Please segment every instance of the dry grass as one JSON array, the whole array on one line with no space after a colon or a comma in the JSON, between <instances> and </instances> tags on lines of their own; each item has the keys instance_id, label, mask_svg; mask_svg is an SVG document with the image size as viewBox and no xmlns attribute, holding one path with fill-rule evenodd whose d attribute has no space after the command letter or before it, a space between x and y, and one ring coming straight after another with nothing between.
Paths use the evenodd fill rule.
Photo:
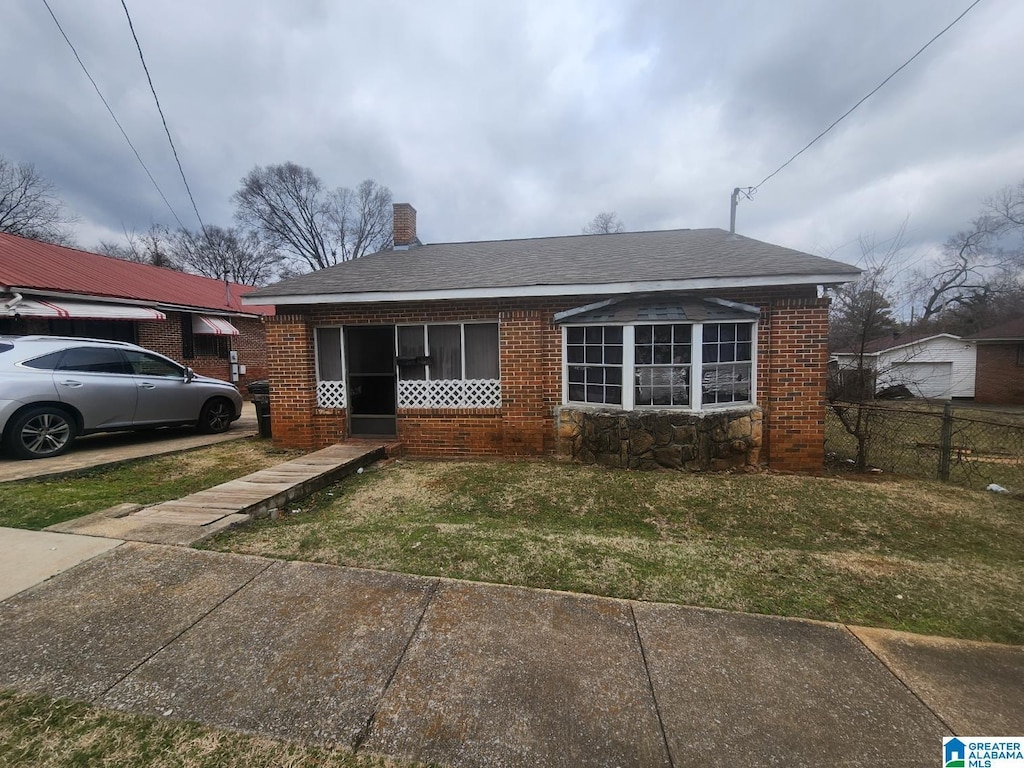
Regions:
<instances>
[{"instance_id":1,"label":"dry grass","mask_svg":"<svg viewBox=\"0 0 1024 768\"><path fill-rule=\"evenodd\" d=\"M227 534L209 545L214 548L268 556L756 612L805 617L1002 642L1024 643L1024 540L1020 499L926 481L869 481L773 474L729 474L637 473L541 462L399 462L365 474L305 501L277 522L267 521Z\"/></svg>"},{"instance_id":2,"label":"dry grass","mask_svg":"<svg viewBox=\"0 0 1024 768\"><path fill-rule=\"evenodd\" d=\"M237 440L195 450L143 459L111 467L103 467L57 478L0 483L0 526L37 529L127 502L150 504L180 497L289 460L299 454L274 449L267 441Z\"/></svg>"},{"instance_id":3,"label":"dry grass","mask_svg":"<svg viewBox=\"0 0 1024 768\"><path fill-rule=\"evenodd\" d=\"M91 768L95 766L134 766L149 768L399 768L413 764L374 756L354 755L347 749L336 749L283 742L181 722L115 712L79 703L39 696L0 691L0 764L8 768Z\"/></svg>"}]
</instances>

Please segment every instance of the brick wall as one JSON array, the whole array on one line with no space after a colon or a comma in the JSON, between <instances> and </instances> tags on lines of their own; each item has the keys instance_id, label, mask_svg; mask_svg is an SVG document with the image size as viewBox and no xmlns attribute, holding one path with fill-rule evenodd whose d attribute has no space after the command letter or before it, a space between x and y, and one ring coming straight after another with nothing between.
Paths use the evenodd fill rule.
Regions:
<instances>
[{"instance_id":1,"label":"brick wall","mask_svg":"<svg viewBox=\"0 0 1024 768\"><path fill-rule=\"evenodd\" d=\"M185 358L183 353L182 322L192 322L192 313L168 312L166 321L147 321L138 323L138 343L192 368L198 374L230 382L230 363L227 358L216 356L197 356ZM239 330L239 335L230 339L230 347L239 352L239 363L246 366L246 372L236 383L243 395L247 397L246 383L267 378L268 374L265 330L262 318L229 318L230 323Z\"/></svg>"},{"instance_id":2,"label":"brick wall","mask_svg":"<svg viewBox=\"0 0 1024 768\"><path fill-rule=\"evenodd\" d=\"M551 454L555 445L555 408L561 404L561 329L551 321L555 312L596 301L597 296L538 299L420 302L290 308L293 314L267 319L274 440L283 447L319 448L346 435L345 411L316 408L313 327L326 326L492 321L499 321L502 408L498 411L469 409L427 411L402 409L398 415L398 436L409 455L440 456ZM706 293L722 298L752 304L762 309L758 338L758 404L764 412L764 456L771 466L787 470L820 471L824 455L824 388L827 353L827 301L818 299L814 286Z\"/></svg>"},{"instance_id":3,"label":"brick wall","mask_svg":"<svg viewBox=\"0 0 1024 768\"><path fill-rule=\"evenodd\" d=\"M1024 366L1018 365L1018 350L1020 345L1016 342L1004 344L978 344L975 392L975 402L987 404L1016 405L1024 404Z\"/></svg>"},{"instance_id":4,"label":"brick wall","mask_svg":"<svg viewBox=\"0 0 1024 768\"><path fill-rule=\"evenodd\" d=\"M826 299L806 298L802 299L780 299L771 301L759 329L758 400L765 413L765 449L770 467L781 470L812 472L822 470L824 459L825 384L826 377L828 324L828 303Z\"/></svg>"}]
</instances>

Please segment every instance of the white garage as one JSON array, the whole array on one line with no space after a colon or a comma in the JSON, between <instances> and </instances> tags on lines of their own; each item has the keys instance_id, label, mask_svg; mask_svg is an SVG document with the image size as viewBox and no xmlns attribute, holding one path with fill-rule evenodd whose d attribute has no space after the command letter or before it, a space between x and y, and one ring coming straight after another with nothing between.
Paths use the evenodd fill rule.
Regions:
<instances>
[{"instance_id":1,"label":"white garage","mask_svg":"<svg viewBox=\"0 0 1024 768\"><path fill-rule=\"evenodd\" d=\"M953 366L952 362L894 362L891 366L888 377L892 384L903 384L917 397L943 399L952 397L952 382Z\"/></svg>"},{"instance_id":2,"label":"white garage","mask_svg":"<svg viewBox=\"0 0 1024 768\"><path fill-rule=\"evenodd\" d=\"M895 386L906 386L913 396L934 399L973 398L975 391L976 346L953 335L944 333L921 337L912 334L875 340L869 343L861 353L846 351L833 352L831 358L842 369L856 368L862 365L876 373L876 392Z\"/></svg>"}]
</instances>

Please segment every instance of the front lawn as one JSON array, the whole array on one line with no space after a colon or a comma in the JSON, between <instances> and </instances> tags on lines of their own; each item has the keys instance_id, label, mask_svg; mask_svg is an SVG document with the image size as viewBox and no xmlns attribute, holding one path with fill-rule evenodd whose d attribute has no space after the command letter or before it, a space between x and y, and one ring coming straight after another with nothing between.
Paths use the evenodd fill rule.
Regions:
<instances>
[{"instance_id":1,"label":"front lawn","mask_svg":"<svg viewBox=\"0 0 1024 768\"><path fill-rule=\"evenodd\" d=\"M250 768L254 766L278 766L282 768L411 768L413 764L381 757L354 755L347 749L294 744L202 726L197 724L111 711L81 703L41 696L0 691L0 764L8 768L68 768L96 766L136 766L150 768Z\"/></svg>"},{"instance_id":2,"label":"front lawn","mask_svg":"<svg viewBox=\"0 0 1024 768\"><path fill-rule=\"evenodd\" d=\"M299 503L278 521L265 520L224 534L205 546L226 551L623 597L810 618L1009 643L1024 643L1024 507L1020 498L925 481L856 480L771 474L637 473L540 461L455 463L400 461L361 475Z\"/></svg>"},{"instance_id":3,"label":"front lawn","mask_svg":"<svg viewBox=\"0 0 1024 768\"><path fill-rule=\"evenodd\" d=\"M123 503L152 504L181 497L295 458L297 454L276 449L266 441L247 440L227 442L190 451L136 460L124 464L85 470L70 476L0 483L0 526L24 528L36 530Z\"/></svg>"}]
</instances>

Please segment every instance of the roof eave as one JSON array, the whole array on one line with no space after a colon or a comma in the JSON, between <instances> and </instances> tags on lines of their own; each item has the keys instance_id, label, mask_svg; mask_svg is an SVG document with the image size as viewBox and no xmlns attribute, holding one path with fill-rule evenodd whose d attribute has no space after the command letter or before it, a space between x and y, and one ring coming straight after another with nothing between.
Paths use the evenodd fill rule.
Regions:
<instances>
[{"instance_id":1,"label":"roof eave","mask_svg":"<svg viewBox=\"0 0 1024 768\"><path fill-rule=\"evenodd\" d=\"M789 285L834 285L846 283L856 279L860 273L831 273L745 277L724 277L603 283L593 283L499 287L484 287L414 291L377 291L284 295L265 294L257 296L242 296L242 304L304 305L446 300L519 298L623 294L654 292L712 290L744 288L775 287Z\"/></svg>"}]
</instances>

